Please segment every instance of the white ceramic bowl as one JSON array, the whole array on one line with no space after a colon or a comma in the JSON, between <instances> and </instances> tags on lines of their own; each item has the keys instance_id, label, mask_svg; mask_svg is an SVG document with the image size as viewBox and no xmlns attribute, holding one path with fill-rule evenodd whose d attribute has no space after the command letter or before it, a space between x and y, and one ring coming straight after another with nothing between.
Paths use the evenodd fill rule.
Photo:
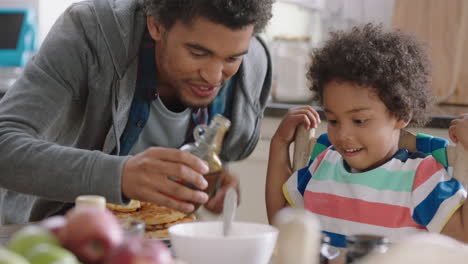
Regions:
<instances>
[{"instance_id":1,"label":"white ceramic bowl","mask_svg":"<svg viewBox=\"0 0 468 264\"><path fill-rule=\"evenodd\" d=\"M172 247L176 257L190 264L264 264L268 263L272 255L276 242L278 234L278 230L274 227L266 224L243 222L233 222L231 233L228 237L224 237L222 233L222 222L193 222L175 225L170 227L169 231Z\"/></svg>"}]
</instances>

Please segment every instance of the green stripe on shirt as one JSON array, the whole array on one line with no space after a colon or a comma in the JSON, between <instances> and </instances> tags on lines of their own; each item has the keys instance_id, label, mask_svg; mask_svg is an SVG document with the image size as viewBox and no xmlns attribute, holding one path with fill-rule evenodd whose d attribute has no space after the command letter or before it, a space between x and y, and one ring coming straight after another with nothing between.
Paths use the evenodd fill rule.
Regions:
<instances>
[{"instance_id":1,"label":"green stripe on shirt","mask_svg":"<svg viewBox=\"0 0 468 264\"><path fill-rule=\"evenodd\" d=\"M383 168L378 168L362 173L350 173L346 171L342 164L338 166L326 160L322 160L322 162L316 173L312 174L312 178L318 181L333 181L346 184L355 184L369 187L378 190L388 190L398 192L411 192L414 180L415 171L393 171L389 175L389 171ZM389 180L388 177L392 177L393 180ZM319 173L322 169L324 172Z\"/></svg>"},{"instance_id":2,"label":"green stripe on shirt","mask_svg":"<svg viewBox=\"0 0 468 264\"><path fill-rule=\"evenodd\" d=\"M436 160L437 161L443 165L444 167L448 167L448 163L447 159L446 150L445 148L435 149L432 153L430 153Z\"/></svg>"},{"instance_id":3,"label":"green stripe on shirt","mask_svg":"<svg viewBox=\"0 0 468 264\"><path fill-rule=\"evenodd\" d=\"M329 147L317 142L314 147L310 158L312 160L314 159L320 154L328 148Z\"/></svg>"}]
</instances>

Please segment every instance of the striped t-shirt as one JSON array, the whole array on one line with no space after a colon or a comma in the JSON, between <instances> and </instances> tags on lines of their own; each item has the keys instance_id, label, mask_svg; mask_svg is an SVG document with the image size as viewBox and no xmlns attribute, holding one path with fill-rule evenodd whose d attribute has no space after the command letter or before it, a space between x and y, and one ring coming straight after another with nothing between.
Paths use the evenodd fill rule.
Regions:
<instances>
[{"instance_id":1,"label":"striped t-shirt","mask_svg":"<svg viewBox=\"0 0 468 264\"><path fill-rule=\"evenodd\" d=\"M430 155L419 152L410 153L405 149L401 149L387 162L381 166L372 170L360 173L351 173L348 166L339 153L331 146L323 151L306 167L294 173L283 187L284 194L289 203L294 207L303 207L317 215L320 221L323 232L330 236L332 245L340 247L346 247L346 236L354 234L368 234L384 236L392 241L396 241L410 234L426 230L432 232L440 232L450 217L463 203L466 198L467 194L462 185L455 179L449 176L446 169Z\"/></svg>"}]
</instances>

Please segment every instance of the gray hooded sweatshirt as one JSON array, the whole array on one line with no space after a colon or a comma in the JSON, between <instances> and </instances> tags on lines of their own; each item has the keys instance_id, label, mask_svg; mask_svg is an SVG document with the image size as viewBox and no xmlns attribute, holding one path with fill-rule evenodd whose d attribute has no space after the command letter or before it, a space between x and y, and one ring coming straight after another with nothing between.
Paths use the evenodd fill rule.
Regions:
<instances>
[{"instance_id":1,"label":"gray hooded sweatshirt","mask_svg":"<svg viewBox=\"0 0 468 264\"><path fill-rule=\"evenodd\" d=\"M112 203L124 203L121 188L121 173L128 156L118 156L109 154L116 148L127 121L136 83L139 45L146 26L146 16L142 4L136 0L91 0L74 4L65 11L52 28L35 57L25 67L23 74L9 90L0 103L0 224L21 223L40 220L48 216L60 213L70 207L77 196L85 194L97 194L106 197ZM233 94L231 114L232 125L223 145L222 158L228 161L243 159L251 153L258 141L261 121L271 85L271 66L268 52L264 44L256 38L252 38L249 51L245 57L238 73Z\"/></svg>"}]
</instances>

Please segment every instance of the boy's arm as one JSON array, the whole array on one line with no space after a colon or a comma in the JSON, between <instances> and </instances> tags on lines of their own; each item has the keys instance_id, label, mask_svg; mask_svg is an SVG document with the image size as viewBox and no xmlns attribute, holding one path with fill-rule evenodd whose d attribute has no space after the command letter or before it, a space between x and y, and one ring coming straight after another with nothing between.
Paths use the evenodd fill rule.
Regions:
<instances>
[{"instance_id":1,"label":"boy's arm","mask_svg":"<svg viewBox=\"0 0 468 264\"><path fill-rule=\"evenodd\" d=\"M293 142L296 129L300 124L304 124L307 129L316 128L318 123L320 123L320 118L317 112L310 106L304 106L290 109L280 124L271 141L270 148L266 182L265 194L268 219L271 224L274 217L279 210L286 206L286 201L282 189L283 184L287 181L293 172L291 166L289 151L289 145Z\"/></svg>"},{"instance_id":2,"label":"boy's arm","mask_svg":"<svg viewBox=\"0 0 468 264\"><path fill-rule=\"evenodd\" d=\"M465 205L467 194L466 190L462 184L454 177L449 172L434 156L428 155L418 164L416 170L413 181L412 198L412 218L419 224L425 227L429 232L440 233L463 241L468 242L468 229L464 226L466 221L468 221L468 206ZM460 167L453 168L453 174L456 174Z\"/></svg>"},{"instance_id":3,"label":"boy's arm","mask_svg":"<svg viewBox=\"0 0 468 264\"><path fill-rule=\"evenodd\" d=\"M289 145L291 145L279 140L274 136L270 144L269 158L268 163L266 182L266 198L267 214L269 223L272 224L274 217L279 210L286 206L286 200L283 194L282 189L283 184L287 181L293 172L290 164Z\"/></svg>"},{"instance_id":4,"label":"boy's arm","mask_svg":"<svg viewBox=\"0 0 468 264\"><path fill-rule=\"evenodd\" d=\"M468 244L468 207L465 203L456 210L456 211L448 221L444 228L442 229L441 234L447 235L451 237L461 241Z\"/></svg>"}]
</instances>

